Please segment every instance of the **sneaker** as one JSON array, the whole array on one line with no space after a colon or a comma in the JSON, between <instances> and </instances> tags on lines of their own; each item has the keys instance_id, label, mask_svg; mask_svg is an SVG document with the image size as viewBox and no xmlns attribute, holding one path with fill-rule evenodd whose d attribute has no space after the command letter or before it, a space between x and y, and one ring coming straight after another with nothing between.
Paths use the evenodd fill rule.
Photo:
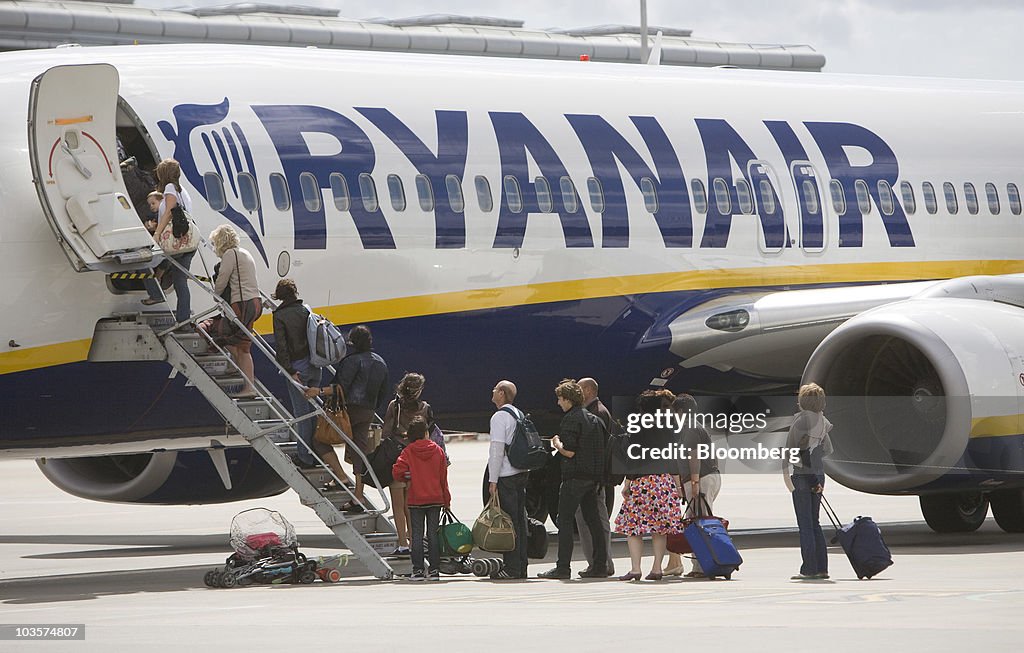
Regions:
<instances>
[{"instance_id":1,"label":"sneaker","mask_svg":"<svg viewBox=\"0 0 1024 653\"><path fill-rule=\"evenodd\" d=\"M428 581L440 581L440 573L438 569L430 569L426 577Z\"/></svg>"},{"instance_id":2,"label":"sneaker","mask_svg":"<svg viewBox=\"0 0 1024 653\"><path fill-rule=\"evenodd\" d=\"M801 574L803 573L792 576L790 580L799 581L810 580L814 580L818 579L818 575Z\"/></svg>"},{"instance_id":3,"label":"sneaker","mask_svg":"<svg viewBox=\"0 0 1024 653\"><path fill-rule=\"evenodd\" d=\"M547 571L537 574L537 578L548 579L571 579L571 569L564 569L557 567L555 567Z\"/></svg>"},{"instance_id":4,"label":"sneaker","mask_svg":"<svg viewBox=\"0 0 1024 653\"><path fill-rule=\"evenodd\" d=\"M425 581L428 578L422 570L415 570L408 576L403 576L403 579L410 581L417 582Z\"/></svg>"},{"instance_id":5,"label":"sneaker","mask_svg":"<svg viewBox=\"0 0 1024 653\"><path fill-rule=\"evenodd\" d=\"M524 578L524 575L514 575L507 570L503 569L496 573L489 576L490 580L515 580Z\"/></svg>"},{"instance_id":6,"label":"sneaker","mask_svg":"<svg viewBox=\"0 0 1024 653\"><path fill-rule=\"evenodd\" d=\"M395 557L402 558L411 557L411 549L407 547L397 547L390 555L390 557Z\"/></svg>"}]
</instances>

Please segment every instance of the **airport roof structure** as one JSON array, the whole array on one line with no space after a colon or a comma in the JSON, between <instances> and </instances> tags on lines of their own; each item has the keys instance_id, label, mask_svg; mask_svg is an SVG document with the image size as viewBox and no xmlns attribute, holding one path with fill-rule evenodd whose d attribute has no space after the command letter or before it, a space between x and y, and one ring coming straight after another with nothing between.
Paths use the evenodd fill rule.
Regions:
<instances>
[{"instance_id":1,"label":"airport roof structure","mask_svg":"<svg viewBox=\"0 0 1024 653\"><path fill-rule=\"evenodd\" d=\"M478 16L432 15L397 19L377 18L360 20L340 17L335 9L249 2L213 7L160 10L133 6L132 0L57 2L34 0L16 0L0 3L0 50L47 48L74 42L83 46L168 43L229 43L510 57L577 59L584 55L595 61L640 63L642 53L640 27L611 25L572 29L524 29L522 21ZM657 32L662 31L661 58L662 65L721 66L783 70L820 71L826 58L807 45L729 43L692 38L691 30L650 26L649 48Z\"/></svg>"}]
</instances>

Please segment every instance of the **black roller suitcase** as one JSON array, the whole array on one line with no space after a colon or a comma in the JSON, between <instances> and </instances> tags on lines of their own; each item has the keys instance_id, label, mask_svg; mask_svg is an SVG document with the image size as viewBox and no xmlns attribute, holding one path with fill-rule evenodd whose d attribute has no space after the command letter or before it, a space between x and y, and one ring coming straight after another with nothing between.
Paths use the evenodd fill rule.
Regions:
<instances>
[{"instance_id":1,"label":"black roller suitcase","mask_svg":"<svg viewBox=\"0 0 1024 653\"><path fill-rule=\"evenodd\" d=\"M826 509L826 513L837 533L832 539L833 543L838 542L848 557L858 579L869 579L883 571L893 564L890 551L885 543L880 529L871 517L859 516L850 523L842 526L835 512L822 495L822 501Z\"/></svg>"}]
</instances>

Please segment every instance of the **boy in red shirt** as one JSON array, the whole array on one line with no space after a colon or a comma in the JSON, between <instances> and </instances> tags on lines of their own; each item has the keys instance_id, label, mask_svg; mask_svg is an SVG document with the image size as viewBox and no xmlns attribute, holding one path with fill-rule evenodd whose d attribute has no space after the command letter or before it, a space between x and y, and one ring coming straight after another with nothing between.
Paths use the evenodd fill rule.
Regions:
<instances>
[{"instance_id":1,"label":"boy in red shirt","mask_svg":"<svg viewBox=\"0 0 1024 653\"><path fill-rule=\"evenodd\" d=\"M408 481L407 501L411 519L411 540L413 571L409 581L439 580L440 548L437 536L441 507L450 507L451 498L447 481L447 462L443 450L427 437L427 422L421 417L416 417L410 423L407 430L407 437L410 441L393 466L392 473L394 479ZM428 540L430 564L428 571L424 574L424 529Z\"/></svg>"}]
</instances>

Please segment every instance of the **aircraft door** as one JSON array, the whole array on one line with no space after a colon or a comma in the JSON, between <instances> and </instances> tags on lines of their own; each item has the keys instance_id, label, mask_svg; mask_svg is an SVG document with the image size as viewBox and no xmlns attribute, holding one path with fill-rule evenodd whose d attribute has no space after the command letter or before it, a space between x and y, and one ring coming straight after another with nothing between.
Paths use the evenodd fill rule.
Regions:
<instances>
[{"instance_id":1,"label":"aircraft door","mask_svg":"<svg viewBox=\"0 0 1024 653\"><path fill-rule=\"evenodd\" d=\"M75 270L81 272L91 270L110 272L146 266L153 258L155 245L129 200L117 158L115 128L119 81L117 70L109 64L55 66L33 80L30 94L28 124L29 151L34 182L46 218Z\"/></svg>"},{"instance_id":2,"label":"aircraft door","mask_svg":"<svg viewBox=\"0 0 1024 653\"><path fill-rule=\"evenodd\" d=\"M793 162L791 169L792 177L794 181L800 218L799 227L799 240L801 248L806 252L817 253L824 251L827 241L827 222L825 218L825 208L822 200L821 187L817 173L810 162Z\"/></svg>"},{"instance_id":3,"label":"aircraft door","mask_svg":"<svg viewBox=\"0 0 1024 653\"><path fill-rule=\"evenodd\" d=\"M756 204L759 221L759 247L762 253L771 254L781 253L785 247L789 246L789 231L786 224L783 204L779 192L779 186L773 170L766 161L751 161L748 166L748 175Z\"/></svg>"}]
</instances>

